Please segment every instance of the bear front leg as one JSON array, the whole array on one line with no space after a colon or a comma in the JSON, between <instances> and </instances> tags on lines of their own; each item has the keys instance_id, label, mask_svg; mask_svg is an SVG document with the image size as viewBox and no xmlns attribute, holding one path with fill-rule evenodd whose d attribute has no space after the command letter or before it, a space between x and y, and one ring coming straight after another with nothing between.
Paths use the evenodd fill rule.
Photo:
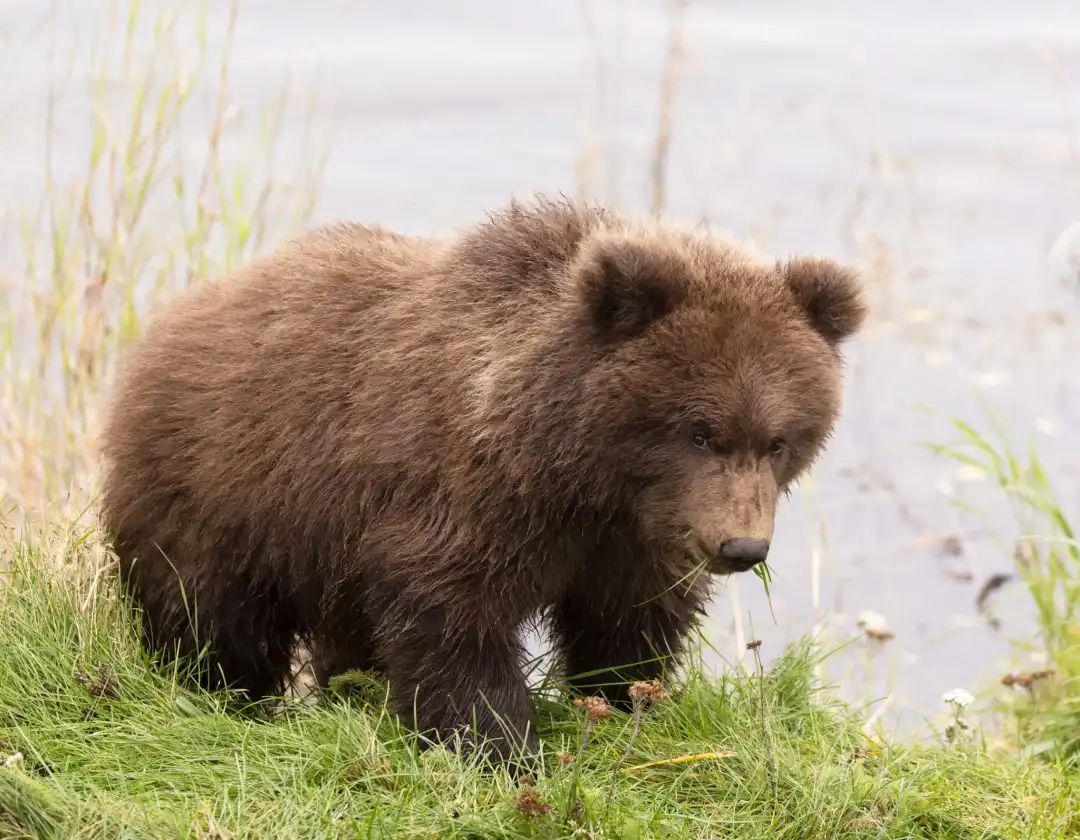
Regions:
<instances>
[{"instance_id":1,"label":"bear front leg","mask_svg":"<svg viewBox=\"0 0 1080 840\"><path fill-rule=\"evenodd\" d=\"M467 748L480 748L493 759L504 760L521 751L535 752L539 745L535 732L534 710L522 670L525 653L516 628L502 632L447 621L445 611L437 607L418 607L408 610L408 617L380 633L380 658L390 685L393 710L406 722L413 722L421 734L446 742L459 735Z\"/></svg>"},{"instance_id":2,"label":"bear front leg","mask_svg":"<svg viewBox=\"0 0 1080 840\"><path fill-rule=\"evenodd\" d=\"M627 588L614 598L584 587L571 592L557 605L552 619L562 654L565 672L572 688L586 694L601 694L613 704L622 708L630 708L628 689L632 682L660 677L684 648L685 640L704 601L704 588L692 587L688 592L684 586L682 590L671 590L654 597Z\"/></svg>"}]
</instances>

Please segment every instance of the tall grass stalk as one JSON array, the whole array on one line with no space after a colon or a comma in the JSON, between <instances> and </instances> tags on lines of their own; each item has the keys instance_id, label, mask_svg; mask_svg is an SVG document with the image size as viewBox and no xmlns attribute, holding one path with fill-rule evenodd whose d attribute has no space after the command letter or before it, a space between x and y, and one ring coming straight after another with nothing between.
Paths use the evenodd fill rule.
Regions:
<instances>
[{"instance_id":1,"label":"tall grass stalk","mask_svg":"<svg viewBox=\"0 0 1080 840\"><path fill-rule=\"evenodd\" d=\"M1034 448L1024 456L1017 453L1001 430L995 428L993 438L956 419L957 443L933 447L937 452L992 477L1007 498L1015 517L1014 565L1032 599L1042 642L1054 672L1034 681L1019 674L1005 680L1020 689L1015 708L1020 724L1021 735L1030 750L1059 752L1080 763L1080 545L1073 519L1062 505Z\"/></svg>"},{"instance_id":2,"label":"tall grass stalk","mask_svg":"<svg viewBox=\"0 0 1080 840\"><path fill-rule=\"evenodd\" d=\"M650 208L653 215L660 216L666 208L667 194L667 165L673 129L673 112L683 65L685 48L683 41L687 0L668 0L668 40L664 56L660 88L658 117L650 173Z\"/></svg>"},{"instance_id":3,"label":"tall grass stalk","mask_svg":"<svg viewBox=\"0 0 1080 840\"><path fill-rule=\"evenodd\" d=\"M140 335L147 317L163 298L195 280L227 269L273 240L295 232L309 217L324 154L305 134L295 171L278 172L275 150L284 135L283 126L296 107L285 90L265 102L241 104L233 98L230 67L240 2L216 5L175 2L152 14L137 0L98 6L85 24L97 37L70 37L67 4L55 2L48 23L48 50L72 50L53 56L45 121L41 202L18 213L18 235L0 242L0 286L4 291L4 319L0 326L0 504L29 510L57 503L81 507L93 492L96 433L102 399L123 349ZM56 146L71 147L73 135L82 146L82 164L73 171L57 171ZM227 10L225 38L212 38L211 13Z\"/></svg>"}]
</instances>

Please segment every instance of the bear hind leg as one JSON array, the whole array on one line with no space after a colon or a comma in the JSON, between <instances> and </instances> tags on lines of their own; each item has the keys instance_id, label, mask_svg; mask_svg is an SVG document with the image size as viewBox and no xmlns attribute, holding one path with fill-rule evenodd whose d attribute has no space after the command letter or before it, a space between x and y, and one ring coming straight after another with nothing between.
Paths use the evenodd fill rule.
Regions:
<instances>
[{"instance_id":1,"label":"bear hind leg","mask_svg":"<svg viewBox=\"0 0 1080 840\"><path fill-rule=\"evenodd\" d=\"M236 578L203 582L180 579L172 567L164 579L148 580L146 575L136 573L137 565L127 577L129 588L142 613L142 637L147 649L161 654L165 660L179 660L185 664L195 666L193 674L201 685L210 690L231 689L243 692L250 701L281 692L287 677L298 628L296 611L289 601L279 596L276 585L258 585Z\"/></svg>"}]
</instances>

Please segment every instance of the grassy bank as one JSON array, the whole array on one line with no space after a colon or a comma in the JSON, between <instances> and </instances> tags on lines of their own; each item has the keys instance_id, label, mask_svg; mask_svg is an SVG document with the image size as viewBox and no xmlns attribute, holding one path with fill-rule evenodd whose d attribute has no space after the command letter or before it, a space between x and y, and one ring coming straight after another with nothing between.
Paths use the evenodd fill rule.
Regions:
<instances>
[{"instance_id":1,"label":"grassy bank","mask_svg":"<svg viewBox=\"0 0 1080 840\"><path fill-rule=\"evenodd\" d=\"M261 719L224 713L216 697L193 692L148 662L138 645L132 618L118 597L108 561L90 534L62 539L31 539L5 544L3 563L9 565L0 603L0 837L715 837L1065 837L1080 831L1080 792L1061 764L991 752L975 729L961 742L930 747L901 746L868 739L852 711L835 702L812 678L816 654L808 645L794 648L763 676L745 671L710 680L693 671L660 702L643 711L637 736L630 716L618 714L589 724L584 713L558 694L538 701L545 754L535 766L492 772L439 748L423 751L381 706L381 685L314 703L285 702Z\"/></svg>"}]
</instances>

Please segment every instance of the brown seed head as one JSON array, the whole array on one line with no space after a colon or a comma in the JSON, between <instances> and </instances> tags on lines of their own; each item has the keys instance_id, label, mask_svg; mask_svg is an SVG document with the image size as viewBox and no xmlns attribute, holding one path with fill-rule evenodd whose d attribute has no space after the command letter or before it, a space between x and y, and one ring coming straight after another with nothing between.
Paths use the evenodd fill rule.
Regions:
<instances>
[{"instance_id":1,"label":"brown seed head","mask_svg":"<svg viewBox=\"0 0 1080 840\"><path fill-rule=\"evenodd\" d=\"M590 721L597 721L610 717L612 713L611 709L603 698L598 696L589 696L582 698L578 698L574 700L574 706L579 709L585 711Z\"/></svg>"},{"instance_id":2,"label":"brown seed head","mask_svg":"<svg viewBox=\"0 0 1080 840\"><path fill-rule=\"evenodd\" d=\"M661 684L658 680L654 679L649 681L639 681L632 684L629 689L629 694L632 700L645 702L655 704L663 701L665 696Z\"/></svg>"},{"instance_id":3,"label":"brown seed head","mask_svg":"<svg viewBox=\"0 0 1080 840\"><path fill-rule=\"evenodd\" d=\"M519 812L529 818L533 818L551 812L551 806L543 800L533 787L525 786L519 794L512 799L513 803Z\"/></svg>"},{"instance_id":4,"label":"brown seed head","mask_svg":"<svg viewBox=\"0 0 1080 840\"><path fill-rule=\"evenodd\" d=\"M1028 672L1013 672L1005 675L1001 680L1002 684L1008 686L1015 686L1025 688L1029 688L1033 683L1051 676L1055 673L1053 669L1044 669Z\"/></svg>"}]
</instances>

